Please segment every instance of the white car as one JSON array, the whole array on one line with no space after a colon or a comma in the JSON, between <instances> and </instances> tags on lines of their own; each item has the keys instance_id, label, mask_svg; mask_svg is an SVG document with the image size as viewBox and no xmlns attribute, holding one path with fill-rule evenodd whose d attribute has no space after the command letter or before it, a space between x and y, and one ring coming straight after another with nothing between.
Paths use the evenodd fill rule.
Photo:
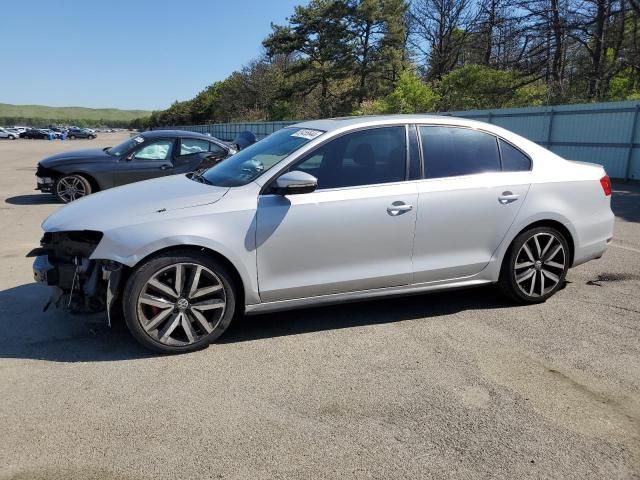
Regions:
<instances>
[{"instance_id":1,"label":"white car","mask_svg":"<svg viewBox=\"0 0 640 480\"><path fill-rule=\"evenodd\" d=\"M51 215L43 224L45 232L40 248L32 252L35 278L57 288L55 298L66 306L123 311L129 331L145 346L163 352L183 352L203 347L223 334L237 312L250 314L378 297L496 284L513 301L524 304L544 302L563 286L568 269L603 255L613 237L614 217L610 207L611 184L602 166L566 160L528 140L495 125L444 116L411 115L331 119L300 123L276 132L201 173L174 175L112 189L74 202Z\"/></svg>"},{"instance_id":2,"label":"white car","mask_svg":"<svg viewBox=\"0 0 640 480\"><path fill-rule=\"evenodd\" d=\"M19 133L15 131L5 128L0 127L0 138L5 138L13 140L19 138Z\"/></svg>"}]
</instances>

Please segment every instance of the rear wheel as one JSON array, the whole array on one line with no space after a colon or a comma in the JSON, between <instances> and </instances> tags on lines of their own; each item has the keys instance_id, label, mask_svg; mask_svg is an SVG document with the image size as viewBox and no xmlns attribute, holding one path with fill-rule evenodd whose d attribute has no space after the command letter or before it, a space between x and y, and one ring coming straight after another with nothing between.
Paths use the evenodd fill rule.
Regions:
<instances>
[{"instance_id":1,"label":"rear wheel","mask_svg":"<svg viewBox=\"0 0 640 480\"><path fill-rule=\"evenodd\" d=\"M69 134L69 139L73 139L72 140L76 138L76 136L72 134L70 136Z\"/></svg>"},{"instance_id":2,"label":"rear wheel","mask_svg":"<svg viewBox=\"0 0 640 480\"><path fill-rule=\"evenodd\" d=\"M569 250L567 241L563 234L557 230L550 227L538 227L522 233L515 239L503 262L499 285L502 292L515 301L522 303L538 303L543 302L550 297L564 285L565 279L569 266Z\"/></svg>"},{"instance_id":3,"label":"rear wheel","mask_svg":"<svg viewBox=\"0 0 640 480\"><path fill-rule=\"evenodd\" d=\"M163 353L179 353L193 351L205 347L219 337L228 327L235 312L236 295L231 274L223 265L204 253L187 250L177 250L164 253L146 262L131 275L125 287L123 299L123 308L126 325L136 340L149 349Z\"/></svg>"},{"instance_id":4,"label":"rear wheel","mask_svg":"<svg viewBox=\"0 0 640 480\"><path fill-rule=\"evenodd\" d=\"M55 194L62 202L67 203L71 202L87 195L91 194L92 190L90 182L87 179L80 175L66 175L58 178L55 183Z\"/></svg>"}]
</instances>

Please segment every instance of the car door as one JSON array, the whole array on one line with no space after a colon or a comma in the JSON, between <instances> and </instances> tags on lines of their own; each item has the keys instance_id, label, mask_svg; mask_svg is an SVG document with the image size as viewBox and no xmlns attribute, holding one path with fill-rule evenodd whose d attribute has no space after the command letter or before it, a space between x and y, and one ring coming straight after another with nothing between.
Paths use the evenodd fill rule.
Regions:
<instances>
[{"instance_id":1,"label":"car door","mask_svg":"<svg viewBox=\"0 0 640 480\"><path fill-rule=\"evenodd\" d=\"M432 282L472 276L480 272L488 263L508 231L524 201L530 186L530 160L517 171L504 171L502 166L498 139L494 135L475 129L447 126L422 126L418 128L424 167L424 179L417 183L418 197L418 209L413 256L414 268L414 283Z\"/></svg>"},{"instance_id":2,"label":"car door","mask_svg":"<svg viewBox=\"0 0 640 480\"><path fill-rule=\"evenodd\" d=\"M120 185L159 177L173 173L172 155L175 139L169 138L155 138L145 142L123 158L120 159L117 173L116 174L117 184Z\"/></svg>"},{"instance_id":3,"label":"car door","mask_svg":"<svg viewBox=\"0 0 640 480\"><path fill-rule=\"evenodd\" d=\"M365 129L330 140L288 169L310 173L318 179L318 188L312 193L284 196L272 193L268 186L258 200L256 238L259 289L262 301L269 302L410 284L411 277L411 254L416 216L417 191L415 181L407 181L407 154L405 125Z\"/></svg>"},{"instance_id":4,"label":"car door","mask_svg":"<svg viewBox=\"0 0 640 480\"><path fill-rule=\"evenodd\" d=\"M173 173L185 173L197 170L209 168L227 156L227 150L213 142L205 139L197 138L181 138L178 154L174 159L174 169Z\"/></svg>"}]
</instances>

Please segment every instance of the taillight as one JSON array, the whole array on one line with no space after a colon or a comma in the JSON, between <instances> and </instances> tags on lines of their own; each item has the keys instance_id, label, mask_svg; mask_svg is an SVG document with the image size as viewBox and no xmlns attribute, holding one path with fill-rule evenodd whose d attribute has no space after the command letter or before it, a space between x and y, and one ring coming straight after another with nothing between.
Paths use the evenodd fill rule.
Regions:
<instances>
[{"instance_id":1,"label":"taillight","mask_svg":"<svg viewBox=\"0 0 640 480\"><path fill-rule=\"evenodd\" d=\"M604 192L605 196L610 196L612 191L610 179L608 175L606 175L600 179L600 182Z\"/></svg>"}]
</instances>

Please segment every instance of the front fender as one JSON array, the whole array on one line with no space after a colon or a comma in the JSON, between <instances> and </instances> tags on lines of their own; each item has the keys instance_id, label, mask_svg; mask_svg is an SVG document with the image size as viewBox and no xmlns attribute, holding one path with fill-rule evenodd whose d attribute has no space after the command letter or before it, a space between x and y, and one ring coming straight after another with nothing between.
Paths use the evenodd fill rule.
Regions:
<instances>
[{"instance_id":1,"label":"front fender","mask_svg":"<svg viewBox=\"0 0 640 480\"><path fill-rule=\"evenodd\" d=\"M234 219L226 219L234 224L234 228L223 228L209 216L199 216L183 218L178 221L169 223L161 222L147 224L137 227L125 227L105 232L101 241L90 258L94 259L111 260L133 268L140 264L144 259L161 250L173 247L188 246L201 247L215 252L226 258L235 268L240 276L244 286L246 303L260 303L257 282L255 238L255 216L249 212L237 212ZM169 230L178 230L174 234Z\"/></svg>"},{"instance_id":2,"label":"front fender","mask_svg":"<svg viewBox=\"0 0 640 480\"><path fill-rule=\"evenodd\" d=\"M89 168L88 169L86 164L78 163L73 163L69 164L64 164L57 166L49 167L49 169L61 175L68 175L79 174L93 179L99 188L100 191L114 186L113 177L113 168L109 167L101 171L94 171Z\"/></svg>"}]
</instances>

